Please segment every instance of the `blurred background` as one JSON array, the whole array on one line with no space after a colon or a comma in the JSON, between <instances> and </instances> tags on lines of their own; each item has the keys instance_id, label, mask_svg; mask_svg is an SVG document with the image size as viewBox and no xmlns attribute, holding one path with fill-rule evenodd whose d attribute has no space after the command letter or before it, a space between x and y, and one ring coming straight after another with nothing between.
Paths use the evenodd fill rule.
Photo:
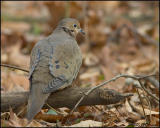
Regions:
<instances>
[{"instance_id":1,"label":"blurred background","mask_svg":"<svg viewBox=\"0 0 160 128\"><path fill-rule=\"evenodd\" d=\"M115 1L91 2L87 1L67 2L50 2L38 1L40 2L29 1L24 2L18 1L1 2L1 63L13 65L29 70L30 53L34 45L40 40L52 33L58 22L65 17L70 17L78 19L86 34L84 38L81 34L77 36L78 43L83 53L83 64L80 70L76 85L85 87L90 86L94 86L121 73L133 75L139 74L140 75L145 75L159 73L159 9L158 2L154 1L141 2ZM13 71L10 69L2 67L1 70L1 92L14 91L25 91L29 89L29 84L27 74L18 70ZM106 86L108 88L121 92L135 92L135 87L126 85L127 81L123 79L120 79ZM158 89L152 86L147 86L148 89L156 95L159 95ZM154 103L152 110L158 111L158 106ZM154 126L158 122L152 122ZM138 118L133 120L135 122L140 118ZM159 81L159 77L155 79Z\"/></svg>"}]
</instances>

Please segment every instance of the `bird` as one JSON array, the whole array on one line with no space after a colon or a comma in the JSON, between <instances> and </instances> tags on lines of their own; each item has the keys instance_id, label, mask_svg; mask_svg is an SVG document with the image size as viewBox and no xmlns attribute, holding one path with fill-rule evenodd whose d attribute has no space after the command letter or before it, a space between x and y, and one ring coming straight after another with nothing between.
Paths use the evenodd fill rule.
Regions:
<instances>
[{"instance_id":1,"label":"bird","mask_svg":"<svg viewBox=\"0 0 160 128\"><path fill-rule=\"evenodd\" d=\"M75 80L79 71L80 67L82 63L82 54L77 42L76 39L77 34L80 33L85 34L85 33L82 28L81 30L80 24L78 20L73 18L65 18L61 20L60 21L53 32L47 37L37 42L33 48L31 52L30 61L29 80L30 86L29 96L27 108L27 120L30 122L41 109L45 103L48 97L51 93L69 86L72 84L73 80Z\"/></svg>"}]
</instances>

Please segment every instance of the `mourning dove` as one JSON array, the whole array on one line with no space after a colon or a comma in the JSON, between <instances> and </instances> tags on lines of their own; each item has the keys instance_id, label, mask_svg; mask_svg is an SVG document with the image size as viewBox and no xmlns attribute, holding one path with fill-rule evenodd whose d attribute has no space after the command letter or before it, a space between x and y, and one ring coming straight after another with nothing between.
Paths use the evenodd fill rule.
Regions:
<instances>
[{"instance_id":1,"label":"mourning dove","mask_svg":"<svg viewBox=\"0 0 160 128\"><path fill-rule=\"evenodd\" d=\"M76 40L76 35L80 32L84 34L83 30L80 28L80 24L76 19L70 18L65 18L60 21L53 33L44 39L39 41L34 47L31 52L30 69L29 77L30 83L30 91L27 109L27 118L30 122L33 119L36 114L40 111L51 92L54 92L58 90L66 87L69 86L76 77L79 71L80 67L82 63L82 57L81 52Z\"/></svg>"}]
</instances>

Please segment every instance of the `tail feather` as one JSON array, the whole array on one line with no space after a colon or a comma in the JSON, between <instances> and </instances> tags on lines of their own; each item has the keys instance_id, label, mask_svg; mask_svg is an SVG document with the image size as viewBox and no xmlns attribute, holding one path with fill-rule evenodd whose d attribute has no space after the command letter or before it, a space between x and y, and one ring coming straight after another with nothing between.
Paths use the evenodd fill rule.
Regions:
<instances>
[{"instance_id":1,"label":"tail feather","mask_svg":"<svg viewBox=\"0 0 160 128\"><path fill-rule=\"evenodd\" d=\"M28 103L27 110L27 117L28 121L31 121L38 112L40 111L49 95L50 94L46 94L42 93L42 89L44 86L44 84L38 83L36 84L33 85L35 86L32 85L30 92Z\"/></svg>"}]
</instances>

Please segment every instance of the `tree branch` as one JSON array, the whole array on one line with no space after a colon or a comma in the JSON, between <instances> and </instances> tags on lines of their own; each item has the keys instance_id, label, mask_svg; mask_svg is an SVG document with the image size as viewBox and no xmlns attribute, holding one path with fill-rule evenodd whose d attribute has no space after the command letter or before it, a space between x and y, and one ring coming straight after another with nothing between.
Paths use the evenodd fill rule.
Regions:
<instances>
[{"instance_id":1,"label":"tree branch","mask_svg":"<svg viewBox=\"0 0 160 128\"><path fill-rule=\"evenodd\" d=\"M63 107L73 108L77 102L83 95L83 93L84 93L91 89L92 88L82 88L73 86L65 89L51 94L46 102L48 104L54 108L58 108ZM114 104L119 102L123 100L128 97L133 95L132 93L122 94L113 90L107 89L96 89L86 97L84 99L79 105L79 106L98 105L103 105ZM15 92L13 93L1 93L1 110L2 112L9 111L10 106L14 111L15 109L25 104L27 104L29 93L29 92ZM47 108L48 108L47 104L42 107Z\"/></svg>"},{"instance_id":2,"label":"tree branch","mask_svg":"<svg viewBox=\"0 0 160 128\"><path fill-rule=\"evenodd\" d=\"M118 79L122 77L129 78L131 78L139 81L140 83L140 80L145 78L148 77L152 76L156 76L156 74L149 75L143 76L137 76L139 75L136 76L124 74L119 74L121 75L118 75L109 80L102 83L98 85L93 87L85 93L84 94L76 104L70 113L71 115L73 112L83 100L86 96L87 96L93 91L109 83ZM145 87L141 85L142 87L148 94L154 98L155 98L155 101L156 99L159 103L159 98L155 96L150 93L149 93L147 89L145 89Z\"/></svg>"}]
</instances>

